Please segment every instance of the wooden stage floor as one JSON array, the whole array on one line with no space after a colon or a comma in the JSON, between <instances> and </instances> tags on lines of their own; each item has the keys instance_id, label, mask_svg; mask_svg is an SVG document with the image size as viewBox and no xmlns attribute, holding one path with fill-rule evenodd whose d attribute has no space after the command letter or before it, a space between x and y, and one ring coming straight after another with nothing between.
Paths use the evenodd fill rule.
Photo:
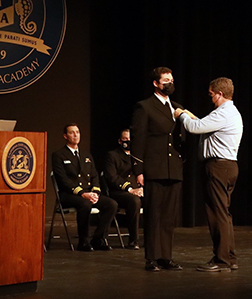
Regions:
<instances>
[{"instance_id":1,"label":"wooden stage floor","mask_svg":"<svg viewBox=\"0 0 252 299\"><path fill-rule=\"evenodd\" d=\"M196 299L200 298L205 299L242 299L252 298L252 227L235 227L236 248L238 257L239 269L230 273L225 272L217 273L203 273L195 270L196 266L211 260L212 254L211 241L207 227L177 228L175 234L173 255L175 260L185 268L179 272L163 270L158 273L144 271L144 260L143 237L141 233L140 242L141 249L137 251L126 249L121 249L117 237L109 237L109 243L115 249L110 252L95 251L90 253L74 251L70 251L62 227L55 227L55 234L60 233L62 238L52 240L51 249L45 253L44 280L37 283L37 292L29 294L19 294L11 297L19 299L113 299L163 299L167 298L176 299ZM71 235L76 235L76 229L75 225L70 226ZM77 245L77 238L73 238L73 244ZM127 236L123 239L127 244ZM46 227L47 234L50 227ZM121 231L126 232L125 227Z\"/></svg>"}]
</instances>

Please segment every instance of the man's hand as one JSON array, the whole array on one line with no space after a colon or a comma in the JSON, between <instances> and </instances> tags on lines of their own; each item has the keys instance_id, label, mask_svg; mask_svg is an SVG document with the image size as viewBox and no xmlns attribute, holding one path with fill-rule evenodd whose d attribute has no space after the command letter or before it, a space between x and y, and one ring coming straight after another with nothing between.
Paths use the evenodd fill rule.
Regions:
<instances>
[{"instance_id":1,"label":"man's hand","mask_svg":"<svg viewBox=\"0 0 252 299\"><path fill-rule=\"evenodd\" d=\"M132 189L128 192L139 197L143 197L144 196L143 193L143 188L142 187L138 188Z\"/></svg>"},{"instance_id":2,"label":"man's hand","mask_svg":"<svg viewBox=\"0 0 252 299\"><path fill-rule=\"evenodd\" d=\"M87 199L93 204L97 203L99 199L99 195L97 193L91 192L85 192L87 193L83 193L81 196L86 199Z\"/></svg>"},{"instance_id":3,"label":"man's hand","mask_svg":"<svg viewBox=\"0 0 252 299\"><path fill-rule=\"evenodd\" d=\"M188 114L189 115L191 119L193 119L197 118L194 114L189 111L185 109L184 112Z\"/></svg>"},{"instance_id":4,"label":"man's hand","mask_svg":"<svg viewBox=\"0 0 252 299\"><path fill-rule=\"evenodd\" d=\"M187 113L190 117L192 119L198 118L194 115L194 114L189 111L185 109L185 110L180 109L182 108L177 108L174 112L174 116L176 119L180 117L179 116L183 113Z\"/></svg>"},{"instance_id":5,"label":"man's hand","mask_svg":"<svg viewBox=\"0 0 252 299\"><path fill-rule=\"evenodd\" d=\"M137 183L141 185L139 186L144 186L144 178L143 174L141 174L137 176Z\"/></svg>"},{"instance_id":6,"label":"man's hand","mask_svg":"<svg viewBox=\"0 0 252 299\"><path fill-rule=\"evenodd\" d=\"M185 111L180 108L177 108L174 112L174 116L176 119L180 117L178 116L182 115L180 114L184 112Z\"/></svg>"}]
</instances>

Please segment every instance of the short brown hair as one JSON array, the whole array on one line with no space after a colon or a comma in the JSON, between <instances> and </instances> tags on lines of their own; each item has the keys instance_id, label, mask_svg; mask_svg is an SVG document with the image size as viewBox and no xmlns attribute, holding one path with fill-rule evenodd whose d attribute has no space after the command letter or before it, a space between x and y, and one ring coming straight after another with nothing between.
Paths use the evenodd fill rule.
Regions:
<instances>
[{"instance_id":1,"label":"short brown hair","mask_svg":"<svg viewBox=\"0 0 252 299\"><path fill-rule=\"evenodd\" d=\"M66 124L63 129L63 133L66 134L67 134L68 127L73 126L74 126L78 127L79 131L80 130L78 124L76 123L68 123L70 124Z\"/></svg>"},{"instance_id":2,"label":"short brown hair","mask_svg":"<svg viewBox=\"0 0 252 299\"><path fill-rule=\"evenodd\" d=\"M120 139L121 139L123 132L130 132L130 129L126 128L120 131Z\"/></svg>"},{"instance_id":3,"label":"short brown hair","mask_svg":"<svg viewBox=\"0 0 252 299\"><path fill-rule=\"evenodd\" d=\"M160 79L162 74L168 73L172 73L172 70L166 67L158 67L154 69L153 69L150 75L150 76L152 83L155 79L156 82L159 82Z\"/></svg>"},{"instance_id":4,"label":"short brown hair","mask_svg":"<svg viewBox=\"0 0 252 299\"><path fill-rule=\"evenodd\" d=\"M209 87L214 93L218 93L220 90L223 94L223 97L227 99L232 99L234 91L234 86L232 80L228 78L224 77L220 77L210 82Z\"/></svg>"}]
</instances>

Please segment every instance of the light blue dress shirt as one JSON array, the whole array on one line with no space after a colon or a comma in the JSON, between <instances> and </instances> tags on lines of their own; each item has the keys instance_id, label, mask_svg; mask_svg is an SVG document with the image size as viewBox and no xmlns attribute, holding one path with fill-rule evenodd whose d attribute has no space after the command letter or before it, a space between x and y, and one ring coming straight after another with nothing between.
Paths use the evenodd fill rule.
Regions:
<instances>
[{"instance_id":1,"label":"light blue dress shirt","mask_svg":"<svg viewBox=\"0 0 252 299\"><path fill-rule=\"evenodd\" d=\"M240 143L243 131L243 125L242 118L238 110L234 105L232 100L228 100L214 110L208 115L201 119L191 119L188 114L184 113L180 115L180 119L183 123L185 129L191 133L198 134L202 134L200 140L200 146L199 151L200 159L217 158L221 158L231 160L237 160L237 156Z\"/></svg>"}]
</instances>

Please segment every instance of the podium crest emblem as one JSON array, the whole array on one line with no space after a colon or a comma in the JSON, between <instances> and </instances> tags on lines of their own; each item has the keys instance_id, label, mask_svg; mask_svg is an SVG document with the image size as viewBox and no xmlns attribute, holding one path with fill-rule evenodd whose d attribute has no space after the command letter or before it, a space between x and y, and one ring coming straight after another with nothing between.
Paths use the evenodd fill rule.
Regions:
<instances>
[{"instance_id":1,"label":"podium crest emblem","mask_svg":"<svg viewBox=\"0 0 252 299\"><path fill-rule=\"evenodd\" d=\"M23 137L15 137L8 142L4 150L2 158L2 170L3 176L6 182L12 189L16 189L18 190L23 189L29 185L33 178L35 173L36 167L36 157L34 149L32 145L29 140Z\"/></svg>"}]
</instances>

